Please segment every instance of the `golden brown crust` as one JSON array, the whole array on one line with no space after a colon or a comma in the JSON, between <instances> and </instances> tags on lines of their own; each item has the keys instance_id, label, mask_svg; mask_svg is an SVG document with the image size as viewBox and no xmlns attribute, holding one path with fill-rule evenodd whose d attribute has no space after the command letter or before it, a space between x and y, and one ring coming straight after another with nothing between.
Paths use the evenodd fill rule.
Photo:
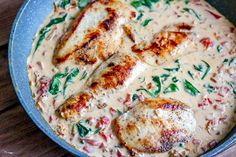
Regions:
<instances>
[{"instance_id":1,"label":"golden brown crust","mask_svg":"<svg viewBox=\"0 0 236 157\"><path fill-rule=\"evenodd\" d=\"M78 64L95 64L98 58L103 61L109 58L109 57L116 52L115 45L120 43L116 41L111 49L107 42L115 36L113 33L119 34L117 30L120 26L120 22L117 22L122 18L128 19L130 18L122 15L126 13L124 12L129 12L125 5L119 1L115 0L110 1L102 0L96 0L86 7L78 16L79 16L73 26L68 33L63 36L57 45L53 59L53 62L55 65L60 64L70 59L74 59ZM107 12L106 18L100 21L97 26L93 26L86 28L87 34L85 34L82 41L71 46L69 49L65 48L70 39L74 36L74 34L79 27L79 26L83 24L81 20L89 20L83 18L88 18L90 17L85 15L95 10L99 10L102 17L103 12ZM96 8L97 3L100 7Z\"/></svg>"},{"instance_id":2,"label":"golden brown crust","mask_svg":"<svg viewBox=\"0 0 236 157\"><path fill-rule=\"evenodd\" d=\"M91 83L90 88L94 90L101 89L107 90L108 89L114 89L119 86L122 86L129 76L131 72L134 68L137 62L137 58L132 57L128 55L127 55L123 57L121 62L119 62L120 64L109 63L106 71L101 73L101 77L100 75L99 79L96 79Z\"/></svg>"},{"instance_id":3,"label":"golden brown crust","mask_svg":"<svg viewBox=\"0 0 236 157\"><path fill-rule=\"evenodd\" d=\"M129 38L132 42L135 42L135 38L130 26L126 25L123 27L124 31Z\"/></svg>"},{"instance_id":4,"label":"golden brown crust","mask_svg":"<svg viewBox=\"0 0 236 157\"><path fill-rule=\"evenodd\" d=\"M165 152L171 149L175 143L180 142L187 142L189 139L195 126L193 116L186 116L192 113L186 105L181 102L175 100L167 99L157 99L155 100L146 100L142 103L139 104L129 111L114 120L113 125L114 129L121 144L125 146L130 150L146 153L160 153ZM167 113L171 115L168 116L180 117L183 124L176 124L176 119L166 118L162 115ZM194 124L187 125L185 124L188 122ZM194 127L189 129L189 126ZM160 111L162 114L158 115Z\"/></svg>"},{"instance_id":5,"label":"golden brown crust","mask_svg":"<svg viewBox=\"0 0 236 157\"><path fill-rule=\"evenodd\" d=\"M91 81L87 87L87 92L83 92L71 97L68 99L59 107L58 112L60 116L66 119L71 118L76 115L80 113L80 110L87 107L88 103L92 98L97 96L100 93L107 90L117 89L119 87L123 87L124 84L131 76L132 71L135 69L138 61L138 58L130 55L118 54L117 54L101 65L100 69L97 69L97 74L98 75L94 74L96 76L91 78Z\"/></svg>"},{"instance_id":6,"label":"golden brown crust","mask_svg":"<svg viewBox=\"0 0 236 157\"><path fill-rule=\"evenodd\" d=\"M82 109L85 108L86 108L87 104L90 100L92 97L93 96L87 93L79 93L78 95L74 96L73 96L69 98L59 107L57 111L61 117L65 118L66 119L73 117L75 114L79 114Z\"/></svg>"},{"instance_id":7,"label":"golden brown crust","mask_svg":"<svg viewBox=\"0 0 236 157\"><path fill-rule=\"evenodd\" d=\"M79 14L79 16L68 33L64 36L63 35L63 39L61 39L57 47L57 49L60 49L64 47L66 43L76 30L76 29L81 22L82 19L84 18L85 14L88 10L90 8L94 5L96 1L91 2L85 9L84 7L83 11Z\"/></svg>"},{"instance_id":8,"label":"golden brown crust","mask_svg":"<svg viewBox=\"0 0 236 157\"><path fill-rule=\"evenodd\" d=\"M151 44L146 46L147 47L140 48L139 45L134 45L131 50L139 55L145 55L145 53L153 53L157 56L163 56L170 55L173 50L179 45L187 39L188 35L188 33L184 32L162 32L156 36L153 40Z\"/></svg>"}]
</instances>

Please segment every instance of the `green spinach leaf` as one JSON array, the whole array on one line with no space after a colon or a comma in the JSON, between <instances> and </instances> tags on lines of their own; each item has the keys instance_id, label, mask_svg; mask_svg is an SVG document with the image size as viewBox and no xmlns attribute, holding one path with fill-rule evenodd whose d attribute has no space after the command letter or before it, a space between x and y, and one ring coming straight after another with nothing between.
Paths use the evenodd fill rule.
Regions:
<instances>
[{"instance_id":1,"label":"green spinach leaf","mask_svg":"<svg viewBox=\"0 0 236 157\"><path fill-rule=\"evenodd\" d=\"M172 83L172 84L169 85L163 92L164 94L171 93L179 91L179 89L177 85Z\"/></svg>"},{"instance_id":2,"label":"green spinach leaf","mask_svg":"<svg viewBox=\"0 0 236 157\"><path fill-rule=\"evenodd\" d=\"M195 96L201 92L189 82L190 81L184 80L183 84L184 82L184 88L186 92L193 96Z\"/></svg>"},{"instance_id":3,"label":"green spinach leaf","mask_svg":"<svg viewBox=\"0 0 236 157\"><path fill-rule=\"evenodd\" d=\"M78 123L77 126L79 134L81 137L84 137L89 134L90 130L88 129L80 123Z\"/></svg>"},{"instance_id":4,"label":"green spinach leaf","mask_svg":"<svg viewBox=\"0 0 236 157\"><path fill-rule=\"evenodd\" d=\"M146 27L153 19L149 19L151 18L147 19L142 22L142 26Z\"/></svg>"},{"instance_id":5,"label":"green spinach leaf","mask_svg":"<svg viewBox=\"0 0 236 157\"><path fill-rule=\"evenodd\" d=\"M72 0L61 0L58 5L60 7L64 9L65 9L65 8L69 3L70 5L70 1Z\"/></svg>"},{"instance_id":6,"label":"green spinach leaf","mask_svg":"<svg viewBox=\"0 0 236 157\"><path fill-rule=\"evenodd\" d=\"M183 10L187 12L196 16L198 20L201 20L201 17L194 9L190 8L183 8Z\"/></svg>"},{"instance_id":7,"label":"green spinach leaf","mask_svg":"<svg viewBox=\"0 0 236 157\"><path fill-rule=\"evenodd\" d=\"M92 0L78 0L78 8L81 9L85 8L91 1Z\"/></svg>"},{"instance_id":8,"label":"green spinach leaf","mask_svg":"<svg viewBox=\"0 0 236 157\"><path fill-rule=\"evenodd\" d=\"M57 93L60 91L61 79L62 78L66 77L68 74L68 70L65 70L67 71L63 74L64 73L58 73L54 75L51 83L49 88L49 92L53 95L59 94Z\"/></svg>"},{"instance_id":9,"label":"green spinach leaf","mask_svg":"<svg viewBox=\"0 0 236 157\"><path fill-rule=\"evenodd\" d=\"M86 77L88 73L85 71L84 71L81 78L80 77L80 81L86 78Z\"/></svg>"},{"instance_id":10,"label":"green spinach leaf","mask_svg":"<svg viewBox=\"0 0 236 157\"><path fill-rule=\"evenodd\" d=\"M177 66L176 68L164 68L164 70L171 72L178 72L180 69L180 65L179 60L177 60L174 62L178 65Z\"/></svg>"}]
</instances>

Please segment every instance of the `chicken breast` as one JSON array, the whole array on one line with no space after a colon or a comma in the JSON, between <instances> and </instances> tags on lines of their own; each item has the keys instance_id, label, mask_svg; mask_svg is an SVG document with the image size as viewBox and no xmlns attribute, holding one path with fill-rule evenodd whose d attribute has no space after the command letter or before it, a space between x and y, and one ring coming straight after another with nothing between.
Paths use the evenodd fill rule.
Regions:
<instances>
[{"instance_id":1,"label":"chicken breast","mask_svg":"<svg viewBox=\"0 0 236 157\"><path fill-rule=\"evenodd\" d=\"M140 59L147 63L151 65L157 66L169 61L172 61L184 54L186 54L185 49L188 45L189 43L187 42L191 33L189 32L192 28L192 26L182 23L184 24L178 24L164 27L161 32L155 34L151 42L149 43L148 43L144 41L138 44L133 45L132 47L132 51L138 55Z\"/></svg>"},{"instance_id":2,"label":"chicken breast","mask_svg":"<svg viewBox=\"0 0 236 157\"><path fill-rule=\"evenodd\" d=\"M194 132L195 131L196 123L193 113L189 107L183 103L179 101L170 99L163 99L159 98L154 100L146 100L135 106L134 108L120 116L114 120L114 130L116 131L119 141L124 145L130 150L146 153L159 153L167 151L171 149L175 143L180 142L187 142Z\"/></svg>"},{"instance_id":3,"label":"chicken breast","mask_svg":"<svg viewBox=\"0 0 236 157\"><path fill-rule=\"evenodd\" d=\"M57 65L71 59L75 60L79 64L87 64L91 65L97 63L99 60L104 61L116 52L119 45L121 41L121 36L123 33L122 25L128 21L132 16L135 16L132 10L120 0L95 0L88 5L78 16L72 28L62 37L57 46L55 52L53 59L53 64Z\"/></svg>"},{"instance_id":4,"label":"chicken breast","mask_svg":"<svg viewBox=\"0 0 236 157\"><path fill-rule=\"evenodd\" d=\"M66 119L73 117L75 115L80 115L80 112L87 107L88 102L92 99L92 94L91 94L87 92L82 92L78 94L69 98L58 108L56 112L58 113L60 117L62 117Z\"/></svg>"},{"instance_id":5,"label":"chicken breast","mask_svg":"<svg viewBox=\"0 0 236 157\"><path fill-rule=\"evenodd\" d=\"M131 55L127 55L122 53L117 53L119 54L116 54L110 58L99 67L88 82L86 86L87 86L85 90L87 92L83 92L73 96L65 101L58 109L57 111L61 117L65 118L66 119L71 118L79 114L80 114L81 110L88 107L89 103L90 102L92 98L96 98L97 96L97 99L103 95L101 94L105 94L108 95L115 91L127 88L132 81L145 69L145 65L141 63L139 59L135 56Z\"/></svg>"},{"instance_id":6,"label":"chicken breast","mask_svg":"<svg viewBox=\"0 0 236 157\"><path fill-rule=\"evenodd\" d=\"M127 88L132 81L144 70L146 66L137 57L133 55L121 54L117 54L113 56L110 59L105 62L98 68L89 81L89 88L95 93L99 93L106 92L106 90L112 90L123 89Z\"/></svg>"}]
</instances>

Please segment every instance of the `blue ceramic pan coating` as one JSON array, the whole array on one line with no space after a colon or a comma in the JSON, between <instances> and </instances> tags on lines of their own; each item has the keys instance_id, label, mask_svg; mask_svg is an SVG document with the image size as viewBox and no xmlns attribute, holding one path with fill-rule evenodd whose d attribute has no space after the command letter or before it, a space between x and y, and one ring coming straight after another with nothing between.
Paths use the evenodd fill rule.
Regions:
<instances>
[{"instance_id":1,"label":"blue ceramic pan coating","mask_svg":"<svg viewBox=\"0 0 236 157\"><path fill-rule=\"evenodd\" d=\"M17 95L23 107L30 117L39 128L49 137L55 142L62 147L73 154L82 157L86 157L85 154L77 150L56 135L47 123L43 118L35 106L32 98L30 89L28 81L27 68L27 58L31 50L31 46L35 35L40 25L44 20L53 10L52 0L26 0L22 6L15 20L12 30L9 43L9 57L8 55L9 62L9 66L11 78ZM236 0L208 0L214 6L235 24L236 24ZM215 148L209 151L202 156L207 157L214 156L230 147L232 144L236 143L236 126L220 144Z\"/></svg>"}]
</instances>

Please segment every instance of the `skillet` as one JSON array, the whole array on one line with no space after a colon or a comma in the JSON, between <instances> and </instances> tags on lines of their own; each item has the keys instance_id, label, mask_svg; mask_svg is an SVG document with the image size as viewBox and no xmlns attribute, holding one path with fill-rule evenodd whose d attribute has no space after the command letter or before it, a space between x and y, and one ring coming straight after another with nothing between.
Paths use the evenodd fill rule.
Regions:
<instances>
[{"instance_id":1,"label":"skillet","mask_svg":"<svg viewBox=\"0 0 236 157\"><path fill-rule=\"evenodd\" d=\"M35 106L32 98L30 89L28 81L27 68L27 58L31 50L31 46L35 35L39 27L43 22L46 17L51 13L53 9L52 0L25 0L25 1L18 13L12 28L9 44L9 50L8 55L10 73L13 85L15 89L17 95L22 105L27 113L36 125L49 137L55 142L62 147L76 156L84 157L88 156L83 153L77 150L56 135L47 123L43 118L40 113ZM211 4L225 16L236 26L236 0L206 0ZM236 125L230 132L224 140L223 140L214 148L202 155L204 157L209 157L214 156L227 149L231 146L236 143Z\"/></svg>"}]
</instances>

